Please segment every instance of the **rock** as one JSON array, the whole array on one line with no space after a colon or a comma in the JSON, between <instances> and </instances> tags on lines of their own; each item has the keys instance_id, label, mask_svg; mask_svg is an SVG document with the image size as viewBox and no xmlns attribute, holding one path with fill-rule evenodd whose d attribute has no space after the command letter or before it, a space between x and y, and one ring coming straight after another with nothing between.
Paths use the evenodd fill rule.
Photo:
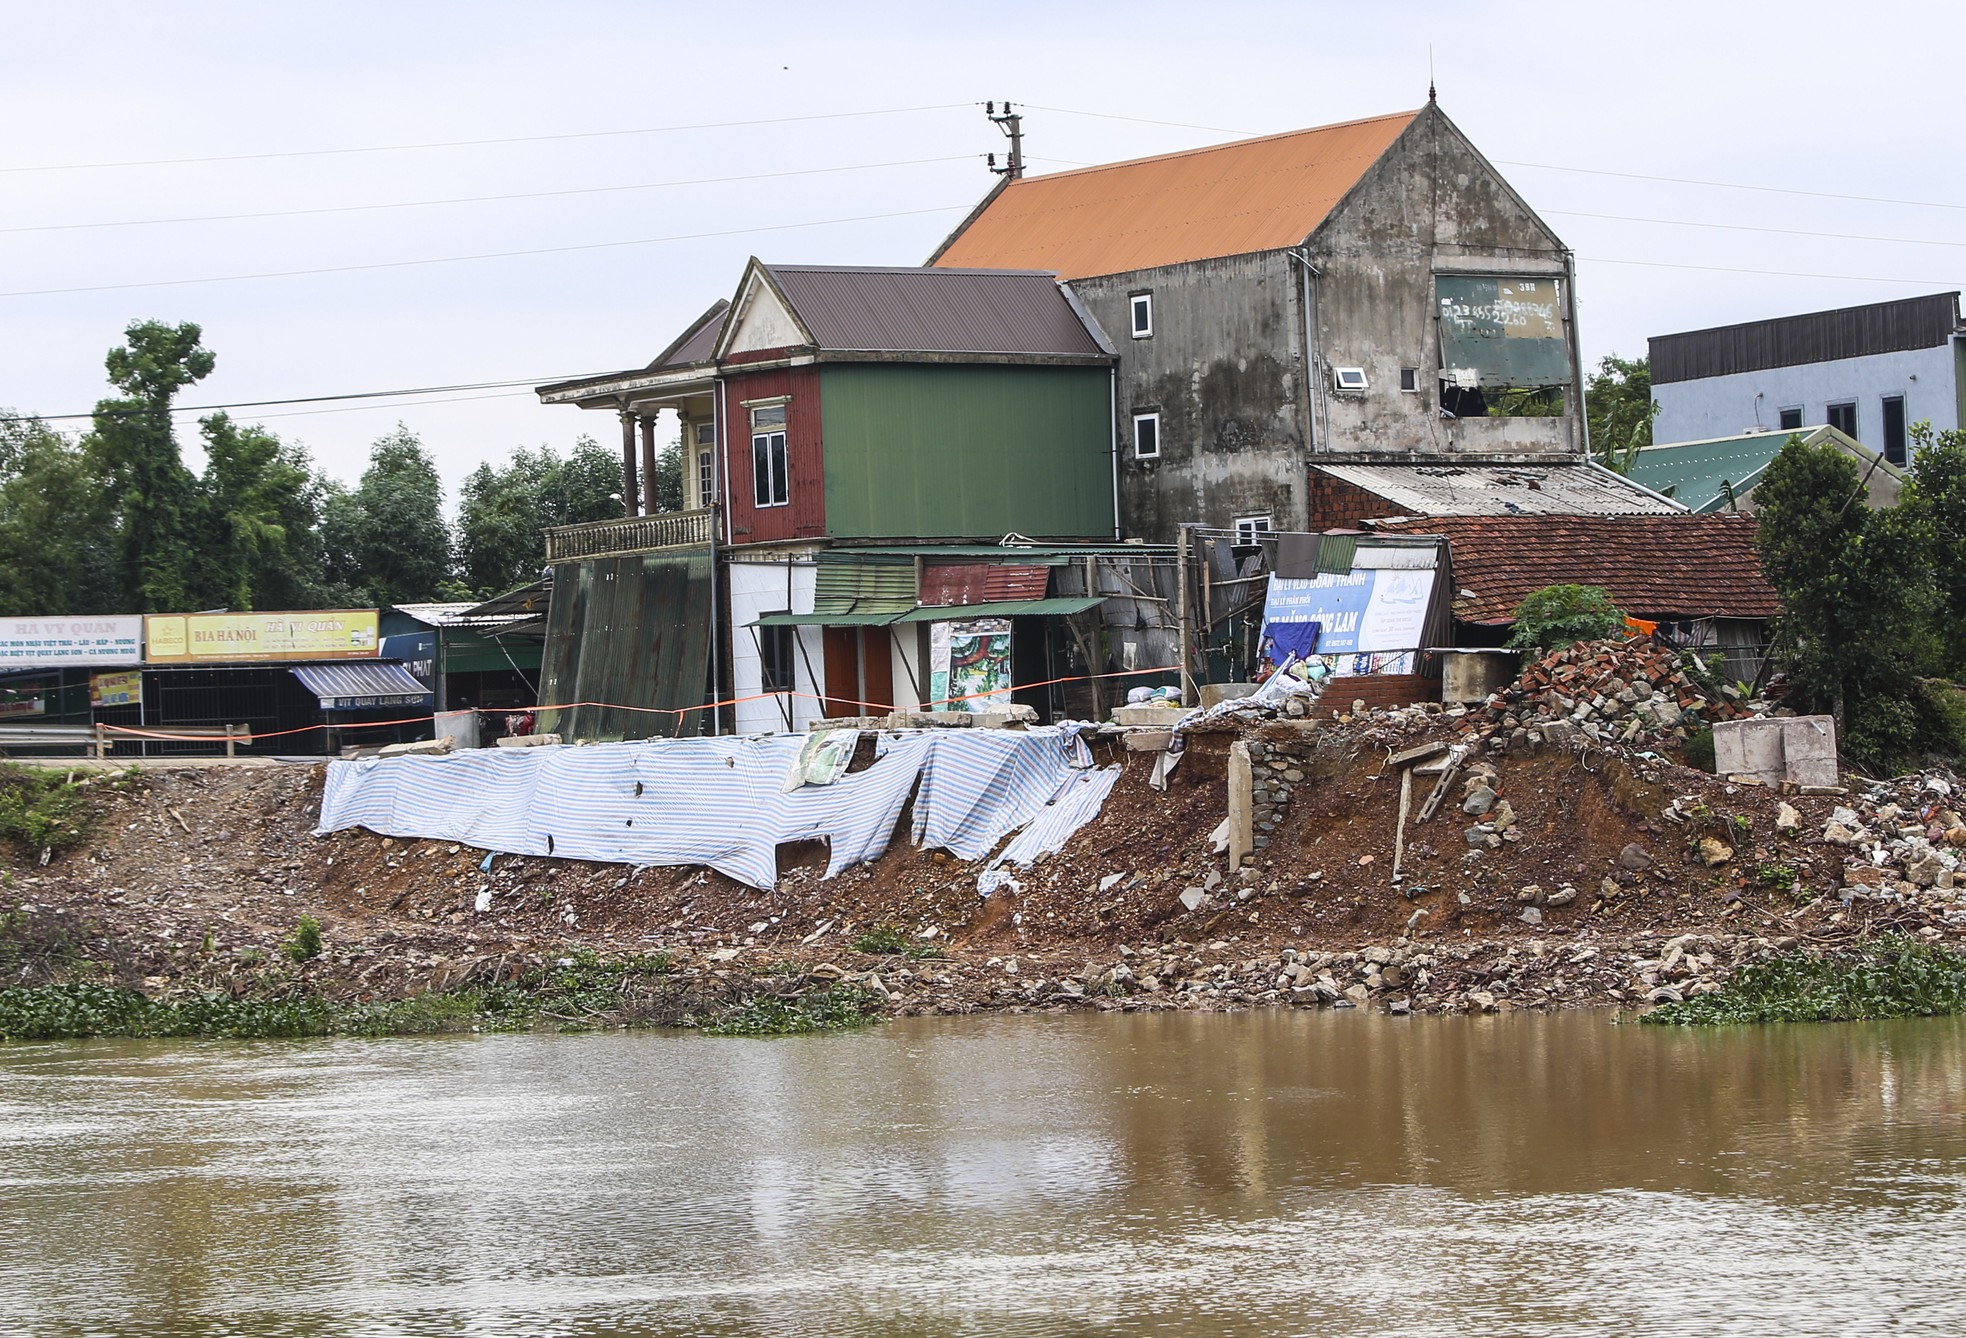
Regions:
<instances>
[{"instance_id":1,"label":"rock","mask_svg":"<svg viewBox=\"0 0 1966 1338\"><path fill-rule=\"evenodd\" d=\"M1206 891L1201 886L1191 886L1184 889L1181 893L1179 899L1182 905L1191 912L1199 908L1207 899Z\"/></svg>"},{"instance_id":2,"label":"rock","mask_svg":"<svg viewBox=\"0 0 1966 1338\"><path fill-rule=\"evenodd\" d=\"M1543 923L1543 913L1540 908L1532 905L1524 907L1518 918L1523 922L1532 925L1539 925Z\"/></svg>"},{"instance_id":3,"label":"rock","mask_svg":"<svg viewBox=\"0 0 1966 1338\"><path fill-rule=\"evenodd\" d=\"M1482 816L1488 814L1495 806L1497 799L1495 792L1485 785L1478 785L1469 792L1462 805L1463 813L1474 816Z\"/></svg>"},{"instance_id":4,"label":"rock","mask_svg":"<svg viewBox=\"0 0 1966 1338\"><path fill-rule=\"evenodd\" d=\"M1829 843L1848 846L1857 844L1863 840L1864 834L1858 828L1831 820L1824 828L1822 839Z\"/></svg>"},{"instance_id":5,"label":"rock","mask_svg":"<svg viewBox=\"0 0 1966 1338\"><path fill-rule=\"evenodd\" d=\"M1714 837L1705 837L1698 842L1698 852L1704 864L1709 867L1718 867L1732 861L1736 854L1735 849Z\"/></svg>"},{"instance_id":6,"label":"rock","mask_svg":"<svg viewBox=\"0 0 1966 1338\"><path fill-rule=\"evenodd\" d=\"M1343 990L1344 996L1357 1005L1363 1005L1368 1001L1370 992L1367 986L1363 984L1355 984Z\"/></svg>"},{"instance_id":7,"label":"rock","mask_svg":"<svg viewBox=\"0 0 1966 1338\"><path fill-rule=\"evenodd\" d=\"M1549 895L1545 900L1544 904L1553 907L1557 907L1569 904L1577 898L1578 894L1576 889L1569 885L1564 885L1556 892Z\"/></svg>"},{"instance_id":8,"label":"rock","mask_svg":"<svg viewBox=\"0 0 1966 1338\"><path fill-rule=\"evenodd\" d=\"M1107 893L1127 876L1123 873L1116 873L1101 877L1098 886L1101 893Z\"/></svg>"},{"instance_id":9,"label":"rock","mask_svg":"<svg viewBox=\"0 0 1966 1338\"><path fill-rule=\"evenodd\" d=\"M1517 903L1536 905L1543 904L1545 897L1542 889L1539 885L1531 884L1520 888L1516 894Z\"/></svg>"},{"instance_id":10,"label":"rock","mask_svg":"<svg viewBox=\"0 0 1966 1338\"><path fill-rule=\"evenodd\" d=\"M1858 815L1853 809L1843 806L1839 806L1833 809L1829 822L1848 828L1856 828L1861 826L1861 820Z\"/></svg>"},{"instance_id":11,"label":"rock","mask_svg":"<svg viewBox=\"0 0 1966 1338\"><path fill-rule=\"evenodd\" d=\"M1778 832L1791 834L1799 831L1802 816L1793 806L1783 801L1778 806L1775 827Z\"/></svg>"},{"instance_id":12,"label":"rock","mask_svg":"<svg viewBox=\"0 0 1966 1338\"><path fill-rule=\"evenodd\" d=\"M1472 991L1467 996L1467 1001L1471 1011L1479 1011L1485 1013L1493 1013L1497 1011L1497 1003L1494 995L1486 991Z\"/></svg>"},{"instance_id":13,"label":"rock","mask_svg":"<svg viewBox=\"0 0 1966 1338\"><path fill-rule=\"evenodd\" d=\"M1932 888L1948 870L1943 859L1937 853L1931 853L1905 869L1905 879L1920 888Z\"/></svg>"},{"instance_id":14,"label":"rock","mask_svg":"<svg viewBox=\"0 0 1966 1338\"><path fill-rule=\"evenodd\" d=\"M1655 862L1653 857L1641 846L1634 843L1625 845L1619 854L1618 861L1621 867L1632 872L1643 872L1651 868Z\"/></svg>"},{"instance_id":15,"label":"rock","mask_svg":"<svg viewBox=\"0 0 1966 1338\"><path fill-rule=\"evenodd\" d=\"M1506 800L1499 800L1489 815L1489 820L1498 832L1507 832L1516 822L1516 815L1510 803Z\"/></svg>"}]
</instances>

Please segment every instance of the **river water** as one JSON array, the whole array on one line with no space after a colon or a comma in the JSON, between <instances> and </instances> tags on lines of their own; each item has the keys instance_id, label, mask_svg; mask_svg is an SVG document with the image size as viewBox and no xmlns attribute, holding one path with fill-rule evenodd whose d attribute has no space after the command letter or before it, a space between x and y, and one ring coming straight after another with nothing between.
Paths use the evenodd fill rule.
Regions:
<instances>
[{"instance_id":1,"label":"river water","mask_svg":"<svg viewBox=\"0 0 1966 1338\"><path fill-rule=\"evenodd\" d=\"M39 1334L1579 1334L1966 1333L1966 1021L1688 1031L1622 1026L1599 1014L1410 1020L1330 1012L918 1020L832 1037L736 1041L669 1033L265 1043L92 1043L0 1047L0 1331Z\"/></svg>"}]
</instances>

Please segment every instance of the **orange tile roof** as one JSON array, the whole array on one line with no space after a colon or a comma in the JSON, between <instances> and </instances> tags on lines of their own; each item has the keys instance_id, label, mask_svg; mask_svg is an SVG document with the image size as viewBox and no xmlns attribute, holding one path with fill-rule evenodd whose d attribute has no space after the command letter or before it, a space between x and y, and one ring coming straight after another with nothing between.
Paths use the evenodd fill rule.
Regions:
<instances>
[{"instance_id":1,"label":"orange tile roof","mask_svg":"<svg viewBox=\"0 0 1966 1338\"><path fill-rule=\"evenodd\" d=\"M1022 179L1004 186L930 263L938 267L1042 269L1071 279L1294 246L1302 243L1418 114L1412 111L1178 153Z\"/></svg>"}]
</instances>

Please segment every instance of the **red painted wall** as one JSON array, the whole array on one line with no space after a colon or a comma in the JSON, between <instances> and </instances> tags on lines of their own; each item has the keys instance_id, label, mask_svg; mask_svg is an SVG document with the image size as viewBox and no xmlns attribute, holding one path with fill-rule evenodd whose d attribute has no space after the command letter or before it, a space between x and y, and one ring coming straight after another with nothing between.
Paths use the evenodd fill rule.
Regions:
<instances>
[{"instance_id":1,"label":"red painted wall","mask_svg":"<svg viewBox=\"0 0 1966 1338\"><path fill-rule=\"evenodd\" d=\"M728 443L726 499L730 541L734 545L819 537L825 535L825 485L819 375L815 366L732 373L724 378L722 410L729 417L719 436ZM755 505L749 411L742 401L780 397L791 396L787 408L788 505L762 508Z\"/></svg>"}]
</instances>

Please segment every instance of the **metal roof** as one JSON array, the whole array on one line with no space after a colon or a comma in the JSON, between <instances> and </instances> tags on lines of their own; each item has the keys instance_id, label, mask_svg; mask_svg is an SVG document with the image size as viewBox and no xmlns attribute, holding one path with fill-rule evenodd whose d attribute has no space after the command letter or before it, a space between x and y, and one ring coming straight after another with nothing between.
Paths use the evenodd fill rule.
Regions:
<instances>
[{"instance_id":1,"label":"metal roof","mask_svg":"<svg viewBox=\"0 0 1966 1338\"><path fill-rule=\"evenodd\" d=\"M1651 445L1636 452L1629 467L1630 478L1670 497L1697 514L1729 510L1729 492L1736 500L1755 487L1776 455L1792 438L1799 437L1807 445L1829 444L1854 457L1864 469L1876 468L1902 480L1903 472L1860 443L1833 428L1821 426L1802 432L1767 431L1714 439Z\"/></svg>"},{"instance_id":2,"label":"metal roof","mask_svg":"<svg viewBox=\"0 0 1966 1338\"><path fill-rule=\"evenodd\" d=\"M1425 516L1538 514L1559 515L1667 515L1685 509L1610 471L1573 458L1542 464L1472 464L1444 460L1438 464L1345 464L1321 460L1312 467L1385 499L1394 514Z\"/></svg>"},{"instance_id":3,"label":"metal roof","mask_svg":"<svg viewBox=\"0 0 1966 1338\"><path fill-rule=\"evenodd\" d=\"M709 362L730 304L726 299L719 299L652 361L648 370L660 370L697 365Z\"/></svg>"},{"instance_id":4,"label":"metal roof","mask_svg":"<svg viewBox=\"0 0 1966 1338\"><path fill-rule=\"evenodd\" d=\"M1051 274L1039 271L762 265L823 351L1017 354L1106 358L1108 352L1085 324Z\"/></svg>"},{"instance_id":5,"label":"metal roof","mask_svg":"<svg viewBox=\"0 0 1966 1338\"><path fill-rule=\"evenodd\" d=\"M991 617L1056 616L1074 614L1097 606L1105 601L1106 596L1094 595L1031 600L994 602L962 606L921 607L897 620L904 623L933 622Z\"/></svg>"},{"instance_id":6,"label":"metal roof","mask_svg":"<svg viewBox=\"0 0 1966 1338\"><path fill-rule=\"evenodd\" d=\"M1940 346L1962 331L1958 290L1854 307L1796 315L1652 337L1647 343L1651 385L1660 385L1710 377Z\"/></svg>"},{"instance_id":7,"label":"metal roof","mask_svg":"<svg viewBox=\"0 0 1966 1338\"><path fill-rule=\"evenodd\" d=\"M433 692L398 663L370 662L363 663L321 664L294 667L291 671L318 700L321 710L342 710L384 706L411 706L429 704Z\"/></svg>"},{"instance_id":8,"label":"metal roof","mask_svg":"<svg viewBox=\"0 0 1966 1338\"><path fill-rule=\"evenodd\" d=\"M469 602L428 602L422 603L397 604L390 607L432 627L448 626L463 619L476 605Z\"/></svg>"},{"instance_id":9,"label":"metal roof","mask_svg":"<svg viewBox=\"0 0 1966 1338\"><path fill-rule=\"evenodd\" d=\"M1022 179L1000 187L931 259L933 265L1042 268L1072 279L1290 247L1303 243L1421 112L1411 111L1160 156Z\"/></svg>"}]
</instances>

